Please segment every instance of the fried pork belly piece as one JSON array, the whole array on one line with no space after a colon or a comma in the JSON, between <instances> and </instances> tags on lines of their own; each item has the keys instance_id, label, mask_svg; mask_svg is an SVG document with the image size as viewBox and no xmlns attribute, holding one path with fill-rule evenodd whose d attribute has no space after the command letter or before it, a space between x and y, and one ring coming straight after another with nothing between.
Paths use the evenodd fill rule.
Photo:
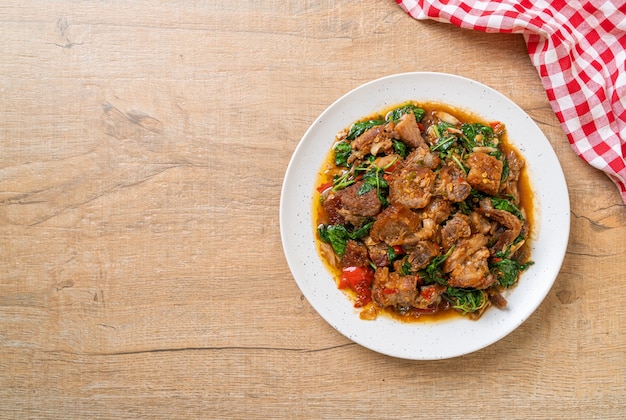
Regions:
<instances>
[{"instance_id":1,"label":"fried pork belly piece","mask_svg":"<svg viewBox=\"0 0 626 420\"><path fill-rule=\"evenodd\" d=\"M501 227L496 234L498 235L496 243L491 248L492 252L495 253L505 250L508 246L512 244L521 232L523 226L522 222L518 217L511 213L503 210L500 210L493 208L490 198L486 198L480 201L480 208L476 210L488 218L499 223Z\"/></svg>"},{"instance_id":2,"label":"fried pork belly piece","mask_svg":"<svg viewBox=\"0 0 626 420\"><path fill-rule=\"evenodd\" d=\"M394 130L402 142L411 147L415 148L419 148L423 146L427 147L426 143L421 134L417 121L413 112L408 112L402 116L399 122L395 124Z\"/></svg>"},{"instance_id":3,"label":"fried pork belly piece","mask_svg":"<svg viewBox=\"0 0 626 420\"><path fill-rule=\"evenodd\" d=\"M409 208L416 209L422 208L427 206L431 199L436 177L436 174L431 170L422 166L406 166L394 172L389 185L389 199L391 203L400 203Z\"/></svg>"},{"instance_id":4,"label":"fried pork belly piece","mask_svg":"<svg viewBox=\"0 0 626 420\"><path fill-rule=\"evenodd\" d=\"M495 195L499 193L503 164L497 158L482 152L477 152L470 154L467 160L470 170L467 177L467 182L475 189L491 195Z\"/></svg>"},{"instance_id":5,"label":"fried pork belly piece","mask_svg":"<svg viewBox=\"0 0 626 420\"><path fill-rule=\"evenodd\" d=\"M417 214L407 207L399 203L394 203L381 212L372 226L370 233L371 238L376 242L384 242L391 246L407 244L408 243L415 243L417 239L417 231L421 224L421 218Z\"/></svg>"},{"instance_id":6,"label":"fried pork belly piece","mask_svg":"<svg viewBox=\"0 0 626 420\"><path fill-rule=\"evenodd\" d=\"M458 242L455 246L451 254L444 263L443 267L443 271L449 274L448 285L452 287L467 288L486 289L494 283L495 279L493 275L489 272L488 261L491 252L486 248L487 238L481 234L475 234Z\"/></svg>"},{"instance_id":7,"label":"fried pork belly piece","mask_svg":"<svg viewBox=\"0 0 626 420\"><path fill-rule=\"evenodd\" d=\"M439 170L439 187L437 188L437 192L446 199L453 202L461 202L468 198L471 191L471 187L466 178L464 171L456 165L447 165Z\"/></svg>"}]
</instances>

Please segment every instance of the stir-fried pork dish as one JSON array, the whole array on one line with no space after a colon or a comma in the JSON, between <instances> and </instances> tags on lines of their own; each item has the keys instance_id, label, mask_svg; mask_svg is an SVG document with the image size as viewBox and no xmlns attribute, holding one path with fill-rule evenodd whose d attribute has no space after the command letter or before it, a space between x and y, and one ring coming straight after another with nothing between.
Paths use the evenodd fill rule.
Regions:
<instances>
[{"instance_id":1,"label":"stir-fried pork dish","mask_svg":"<svg viewBox=\"0 0 626 420\"><path fill-rule=\"evenodd\" d=\"M477 118L444 105L409 103L394 108L385 114L375 115L357 122L338 134L327 161L320 174L315 202L320 253L335 273L338 287L350 292L363 319L374 319L381 311L406 319L453 310L476 319L490 306L504 307L507 303L502 291L517 284L521 272L530 265L528 250L532 196L524 175L524 159L506 140L504 123L480 123Z\"/></svg>"}]
</instances>

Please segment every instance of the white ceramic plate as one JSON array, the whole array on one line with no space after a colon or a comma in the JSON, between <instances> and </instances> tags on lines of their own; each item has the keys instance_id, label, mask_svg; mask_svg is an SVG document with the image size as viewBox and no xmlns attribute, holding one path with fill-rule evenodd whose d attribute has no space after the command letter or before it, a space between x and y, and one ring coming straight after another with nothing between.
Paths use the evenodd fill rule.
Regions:
<instances>
[{"instance_id":1,"label":"white ceramic plate","mask_svg":"<svg viewBox=\"0 0 626 420\"><path fill-rule=\"evenodd\" d=\"M280 212L281 237L286 258L296 282L311 305L335 329L358 344L377 352L400 358L422 360L450 358L474 352L500 340L524 322L542 302L552 286L559 272L565 253L569 236L570 212L568 192L561 166L547 139L530 117L518 106L500 93L482 84L462 77L439 73L404 73L381 78L365 84L346 94L326 109L312 124L299 143L287 168L281 195ZM317 174L335 139L336 134L356 120L407 100L440 102L460 107L491 121L500 121L506 124L509 139L526 158L529 176L535 195L535 223L531 237L533 265L522 274L519 284L506 295L509 305L504 309L491 308L477 321L456 317L448 321L419 323L401 323L383 315L372 321L361 320L349 297L339 290L316 250L315 227L312 218L312 200Z\"/></svg>"}]
</instances>

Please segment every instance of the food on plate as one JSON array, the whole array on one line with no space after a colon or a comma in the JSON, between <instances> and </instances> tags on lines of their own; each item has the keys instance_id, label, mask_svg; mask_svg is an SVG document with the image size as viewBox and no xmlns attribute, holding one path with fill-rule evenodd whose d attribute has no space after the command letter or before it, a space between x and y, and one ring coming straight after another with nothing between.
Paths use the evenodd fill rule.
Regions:
<instances>
[{"instance_id":1,"label":"food on plate","mask_svg":"<svg viewBox=\"0 0 626 420\"><path fill-rule=\"evenodd\" d=\"M373 319L383 312L403 320L413 320L428 315L458 313L477 319L491 306L502 308L507 304L503 291L514 286L525 269L531 264L528 242L531 230L533 197L525 172L525 162L521 154L507 141L503 122L488 123L469 113L444 104L407 102L360 120L338 133L319 176L314 200L318 245L321 256L335 275L337 286L350 293L362 319Z\"/></svg>"}]
</instances>

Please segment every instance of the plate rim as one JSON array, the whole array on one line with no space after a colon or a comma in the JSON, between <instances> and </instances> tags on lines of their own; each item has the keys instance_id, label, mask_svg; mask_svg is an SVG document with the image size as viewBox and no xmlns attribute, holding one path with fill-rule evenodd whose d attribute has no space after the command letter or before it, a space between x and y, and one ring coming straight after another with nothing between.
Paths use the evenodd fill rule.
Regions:
<instances>
[{"instance_id":1,"label":"plate rim","mask_svg":"<svg viewBox=\"0 0 626 420\"><path fill-rule=\"evenodd\" d=\"M564 259L569 239L569 232L571 220L570 213L569 193L562 168L553 147L541 129L520 106L497 90L475 80L454 74L438 72L403 72L389 75L366 82L350 90L331 103L310 125L300 139L292 154L286 169L281 190L279 212L280 231L284 254L294 279L304 296L318 314L336 330L347 338L366 348L379 353L398 358L416 360L435 360L456 357L475 352L495 343L511 333L521 325L532 315L545 299L557 278ZM324 267L324 272L331 281L327 290L326 297L340 293L345 299L345 308L341 308L341 319L331 316L329 311L318 300L317 295L312 297L307 285L300 276L301 270L298 266L303 261L297 261L289 238L290 228L287 218L287 213L290 209L287 195L290 191L298 162L306 147L312 147L307 141L331 114L356 95L369 89L384 89L386 84L394 84L413 79L433 78L440 81L444 80L469 86L473 89L483 90L487 96L495 97L525 117L525 123L530 124L540 135L542 151L548 155L546 159L556 162L552 181L560 186L560 198L564 207L553 209L545 208L546 203L538 202L543 198L535 195L535 213L541 212L541 218L536 216L533 234L538 234L542 228L544 212L553 210L556 216L567 218L566 224L562 219L559 227L561 236L565 238L555 255L558 261L547 274L551 278L547 285L531 303L512 324L487 340L466 350L460 349L439 354L381 347L371 343L369 338L360 331L356 335L346 329L346 319L358 317L358 313L343 292L338 290L330 272ZM447 321L420 323L405 323L385 317L379 317L373 321L356 321L376 326L377 329L389 329L391 335L380 333L390 340L400 324L410 330L415 324L432 339L438 333L432 329L446 325ZM392 100L386 103L384 99L377 105L371 104L372 109L355 118L344 116L345 121L344 126L334 131L325 148L324 157L329 152L336 133L358 119L403 101ZM307 191L308 203L306 224L310 231L310 236L306 240L312 239L315 246L314 225L311 215L315 175ZM488 120L488 116L470 107L452 102L451 105L461 108ZM459 325L480 323L487 313L480 320L476 321L455 318L453 322ZM405 101L413 100L418 101L423 100L408 93ZM321 161L311 167L316 175L322 164ZM508 139L520 150L519 141ZM316 250L315 256L323 266L321 259ZM510 121L503 121L508 129ZM301 189L306 188L300 184L296 188ZM502 313L510 312L505 308ZM350 310L351 315L347 313L346 308ZM519 283L512 292L519 288Z\"/></svg>"}]
</instances>

